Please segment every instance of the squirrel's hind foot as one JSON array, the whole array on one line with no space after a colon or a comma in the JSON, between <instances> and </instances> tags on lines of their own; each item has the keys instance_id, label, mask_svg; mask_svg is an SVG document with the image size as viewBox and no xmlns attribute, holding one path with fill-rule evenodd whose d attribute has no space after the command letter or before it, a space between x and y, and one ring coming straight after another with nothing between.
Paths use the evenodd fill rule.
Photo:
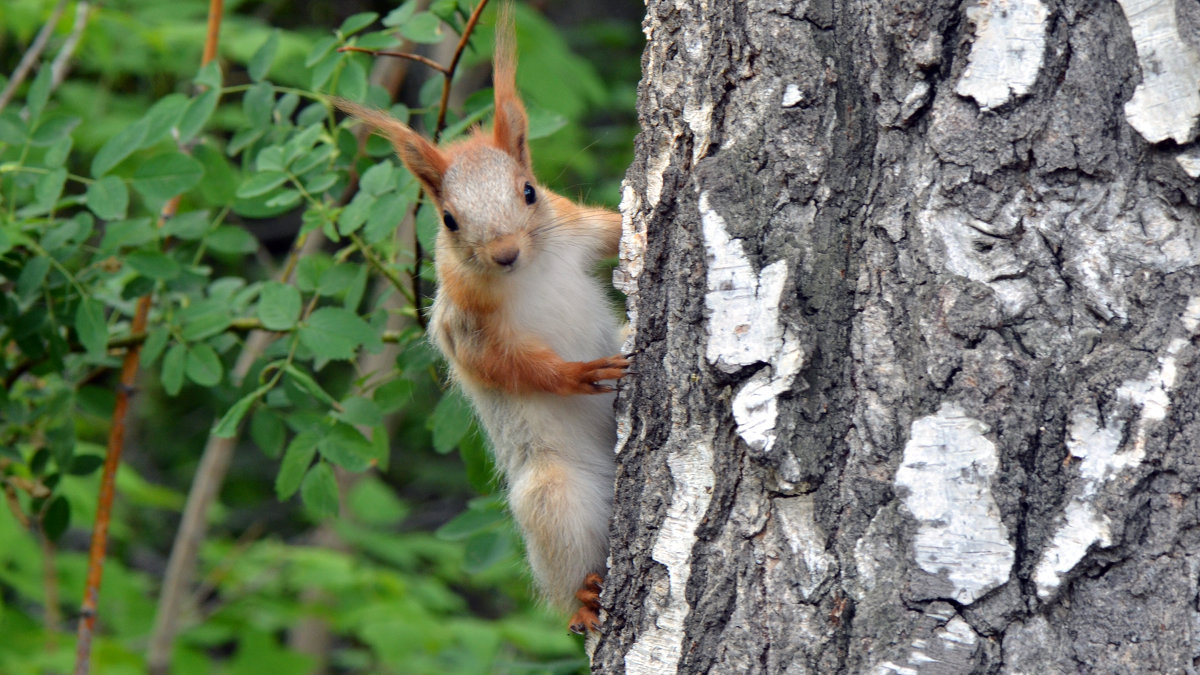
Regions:
<instances>
[{"instance_id":1,"label":"squirrel's hind foot","mask_svg":"<svg viewBox=\"0 0 1200 675\"><path fill-rule=\"evenodd\" d=\"M587 631L599 631L600 623L598 612L600 608L599 599L603 579L600 575L593 573L586 577L576 595L582 606L577 610L570 620L568 627L571 632L578 634L583 634Z\"/></svg>"}]
</instances>

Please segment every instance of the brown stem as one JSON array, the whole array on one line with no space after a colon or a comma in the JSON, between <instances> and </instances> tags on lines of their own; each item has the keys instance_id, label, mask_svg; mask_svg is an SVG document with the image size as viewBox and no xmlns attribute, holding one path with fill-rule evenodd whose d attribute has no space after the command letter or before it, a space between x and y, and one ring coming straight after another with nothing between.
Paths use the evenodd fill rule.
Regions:
<instances>
[{"instance_id":1,"label":"brown stem","mask_svg":"<svg viewBox=\"0 0 1200 675\"><path fill-rule=\"evenodd\" d=\"M465 25L450 63L443 71L443 86L439 104L437 121L432 136L436 144L445 126L445 122L453 78L464 50L488 1L480 0ZM414 296L420 299L420 273L423 262L424 252L416 229L414 226L413 239L414 263L411 280ZM415 312L418 324L423 331L427 328L424 314L418 305Z\"/></svg>"},{"instance_id":2,"label":"brown stem","mask_svg":"<svg viewBox=\"0 0 1200 675\"><path fill-rule=\"evenodd\" d=\"M130 396L134 389L140 360L141 344L130 346L123 360L120 382L117 390L107 451L101 479L96 516L89 553L88 569L78 630L75 675L87 675L90 668L91 647L95 626L112 505L115 494L115 480L125 437L125 421ZM210 0L208 30L201 63L202 68L215 58L224 0ZM153 294L147 294L139 299L131 328L133 334L145 332ZM158 222L160 228L177 212L181 197L175 196L163 206Z\"/></svg>"},{"instance_id":3,"label":"brown stem","mask_svg":"<svg viewBox=\"0 0 1200 675\"><path fill-rule=\"evenodd\" d=\"M407 59L421 63L434 69L442 73L446 73L446 68L435 61L424 56L418 54L406 52L400 52L368 49L354 46L345 46L338 48L338 52L352 52L365 53L377 56L383 56L401 58Z\"/></svg>"}]
</instances>

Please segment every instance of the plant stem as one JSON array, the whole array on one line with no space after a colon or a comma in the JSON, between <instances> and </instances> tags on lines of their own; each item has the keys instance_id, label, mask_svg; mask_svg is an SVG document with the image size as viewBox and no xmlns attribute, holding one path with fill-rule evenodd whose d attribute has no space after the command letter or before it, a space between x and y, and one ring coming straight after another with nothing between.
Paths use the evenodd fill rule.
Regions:
<instances>
[{"instance_id":1,"label":"plant stem","mask_svg":"<svg viewBox=\"0 0 1200 675\"><path fill-rule=\"evenodd\" d=\"M98 596L102 577L112 505L115 494L115 481L125 437L125 422L131 394L134 390L140 359L141 344L130 346L124 357L112 420L107 451L101 479L96 516L89 553L88 570L78 630L75 675L87 675L90 668L91 649L98 607ZM215 58L224 0L210 0L208 30L201 65L201 69ZM146 294L139 299L130 333L145 333L153 294ZM158 222L160 228L177 212L181 197L177 194L163 206Z\"/></svg>"}]
</instances>

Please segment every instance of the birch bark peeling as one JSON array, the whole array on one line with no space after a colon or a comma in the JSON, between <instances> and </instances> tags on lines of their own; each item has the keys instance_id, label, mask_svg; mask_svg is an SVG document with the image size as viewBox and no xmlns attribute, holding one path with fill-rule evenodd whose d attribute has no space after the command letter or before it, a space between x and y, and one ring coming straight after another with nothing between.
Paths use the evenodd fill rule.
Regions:
<instances>
[{"instance_id":1,"label":"birch bark peeling","mask_svg":"<svg viewBox=\"0 0 1200 675\"><path fill-rule=\"evenodd\" d=\"M1195 139L1197 118L1200 114L1200 60L1195 49L1181 38L1176 0L1119 0L1136 44L1142 79L1133 96L1124 106L1128 122L1147 140L1155 144L1170 138L1181 145Z\"/></svg>"},{"instance_id":2,"label":"birch bark peeling","mask_svg":"<svg viewBox=\"0 0 1200 675\"><path fill-rule=\"evenodd\" d=\"M955 0L746 0L739 2L648 0L639 113L642 129L623 193L622 287L627 291L637 371L622 381L617 403L620 437L610 563L602 600L608 614L592 655L595 672L916 673L1190 672L1200 666L1200 243L1200 192L1189 165L1196 148L1149 139L1125 115L1139 85L1159 87L1144 74L1141 16L1114 2L988 0L968 20ZM1144 11L1168 17L1184 44L1197 49L1200 5L1159 0ZM1200 83L1200 67L1184 62L1185 77ZM1000 54L1014 62L988 72Z\"/></svg>"},{"instance_id":3,"label":"birch bark peeling","mask_svg":"<svg viewBox=\"0 0 1200 675\"><path fill-rule=\"evenodd\" d=\"M1041 68L1048 12L1041 0L980 0L978 4L966 9L966 16L975 28L975 39L969 58L969 65L963 72L955 88L957 93L973 98L983 110L997 109L1013 98L1025 96L1033 85Z\"/></svg>"}]
</instances>

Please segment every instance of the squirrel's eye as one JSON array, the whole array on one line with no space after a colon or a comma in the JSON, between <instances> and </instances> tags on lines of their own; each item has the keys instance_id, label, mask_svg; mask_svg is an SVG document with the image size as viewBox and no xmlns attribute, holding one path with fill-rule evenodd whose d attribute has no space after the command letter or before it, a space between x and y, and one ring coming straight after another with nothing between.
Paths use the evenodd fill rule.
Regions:
<instances>
[{"instance_id":1,"label":"squirrel's eye","mask_svg":"<svg viewBox=\"0 0 1200 675\"><path fill-rule=\"evenodd\" d=\"M536 193L534 189L531 184L527 182L524 187L524 197L526 205L532 205L536 200Z\"/></svg>"},{"instance_id":2,"label":"squirrel's eye","mask_svg":"<svg viewBox=\"0 0 1200 675\"><path fill-rule=\"evenodd\" d=\"M448 211L443 211L443 221L446 227L449 231L453 232L457 231L459 227L455 219Z\"/></svg>"}]
</instances>

